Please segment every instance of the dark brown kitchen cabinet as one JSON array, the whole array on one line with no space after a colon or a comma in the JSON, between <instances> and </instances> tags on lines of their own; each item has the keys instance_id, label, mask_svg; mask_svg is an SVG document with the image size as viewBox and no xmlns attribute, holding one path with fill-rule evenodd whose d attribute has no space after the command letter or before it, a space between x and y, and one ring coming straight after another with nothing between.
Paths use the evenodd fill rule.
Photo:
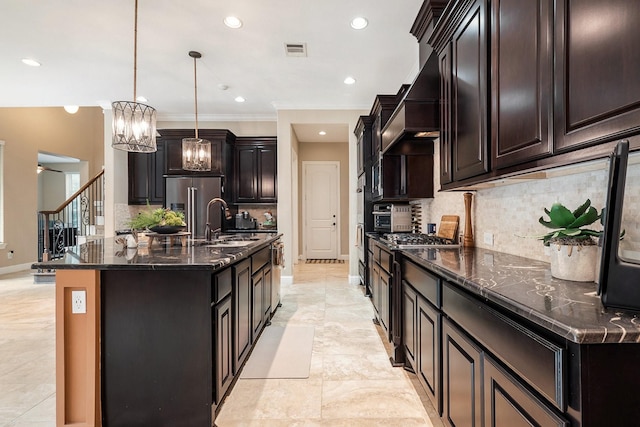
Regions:
<instances>
[{"instance_id":1,"label":"dark brown kitchen cabinet","mask_svg":"<svg viewBox=\"0 0 640 427\"><path fill-rule=\"evenodd\" d=\"M256 273L252 275L252 294L253 300L252 305L253 309L252 316L252 333L255 341L264 325L264 313L262 309L264 288L264 277L263 270L261 269Z\"/></svg>"},{"instance_id":2,"label":"dark brown kitchen cabinet","mask_svg":"<svg viewBox=\"0 0 640 427\"><path fill-rule=\"evenodd\" d=\"M452 45L452 134L453 138L452 151L452 171L454 180L461 180L485 173L489 171L489 142L487 130L487 57L486 0L474 0L469 6L454 34L451 41Z\"/></svg>"},{"instance_id":3,"label":"dark brown kitchen cabinet","mask_svg":"<svg viewBox=\"0 0 640 427\"><path fill-rule=\"evenodd\" d=\"M165 173L168 175L225 175L231 172L231 165L232 145L236 138L234 134L228 130L204 129L199 129L198 134L199 138L205 139L211 142L211 154L212 158L211 167L211 171L187 171L182 168L182 138L193 138L195 135L195 130L191 129L162 129L158 130L165 145L166 155L166 169Z\"/></svg>"},{"instance_id":4,"label":"dark brown kitchen cabinet","mask_svg":"<svg viewBox=\"0 0 640 427\"><path fill-rule=\"evenodd\" d=\"M559 427L569 425L566 421L557 415L525 388L498 363L485 354L483 360L484 394L484 415L485 427L522 427L534 425L549 427L555 426Z\"/></svg>"},{"instance_id":5,"label":"dark brown kitchen cabinet","mask_svg":"<svg viewBox=\"0 0 640 427\"><path fill-rule=\"evenodd\" d=\"M493 146L494 166L498 169L550 155L552 151L553 131L552 99L553 95L553 0L536 0L523 2L519 0L496 0L491 3L491 103L491 137Z\"/></svg>"},{"instance_id":6,"label":"dark brown kitchen cabinet","mask_svg":"<svg viewBox=\"0 0 640 427\"><path fill-rule=\"evenodd\" d=\"M214 400L216 404L220 404L223 397L230 385L233 379L232 322L232 299L230 294L220 302L215 305L213 309L213 314L215 321L215 331L216 335L215 342L215 393Z\"/></svg>"},{"instance_id":7,"label":"dark brown kitchen cabinet","mask_svg":"<svg viewBox=\"0 0 640 427\"><path fill-rule=\"evenodd\" d=\"M640 129L640 56L637 51L640 38L640 2L624 0L558 0L556 6L555 47L556 51L555 72L555 136L554 143L556 150L563 151L596 144L638 133Z\"/></svg>"},{"instance_id":8,"label":"dark brown kitchen cabinet","mask_svg":"<svg viewBox=\"0 0 640 427\"><path fill-rule=\"evenodd\" d=\"M249 258L233 266L234 282L235 285L233 298L234 308L234 372L237 372L246 358L250 350L252 341L252 308L253 304L252 293L252 285L251 262Z\"/></svg>"},{"instance_id":9,"label":"dark brown kitchen cabinet","mask_svg":"<svg viewBox=\"0 0 640 427\"><path fill-rule=\"evenodd\" d=\"M253 255L251 259L252 271L252 326L253 342L257 339L262 329L270 321L271 303L271 295L272 281L271 277L272 267L270 260L270 247L262 249Z\"/></svg>"},{"instance_id":10,"label":"dark brown kitchen cabinet","mask_svg":"<svg viewBox=\"0 0 640 427\"><path fill-rule=\"evenodd\" d=\"M391 340L391 296L392 276L393 254L381 245L376 243L374 239L370 239L370 243L372 251L372 256L370 257L371 269L371 285L372 301L375 310L376 318L385 332L389 341Z\"/></svg>"},{"instance_id":11,"label":"dark brown kitchen cabinet","mask_svg":"<svg viewBox=\"0 0 640 427\"><path fill-rule=\"evenodd\" d=\"M214 403L219 405L231 383L234 375L233 364L233 333L232 298L233 278L231 269L227 269L213 276L212 288L212 316L214 336L214 362Z\"/></svg>"},{"instance_id":12,"label":"dark brown kitchen cabinet","mask_svg":"<svg viewBox=\"0 0 640 427\"><path fill-rule=\"evenodd\" d=\"M403 344L405 352L405 360L414 372L417 372L418 343L417 332L417 319L418 293L404 280L402 281L403 293L403 303L402 307L403 311L403 329L402 327Z\"/></svg>"},{"instance_id":13,"label":"dark brown kitchen cabinet","mask_svg":"<svg viewBox=\"0 0 640 427\"><path fill-rule=\"evenodd\" d=\"M371 138L372 138L371 149L371 157L373 160L378 159L382 151L382 130L385 126L390 118L400 99L399 96L405 93L409 86L407 85L403 85L397 95L377 95L374 101L370 114L373 120Z\"/></svg>"},{"instance_id":14,"label":"dark brown kitchen cabinet","mask_svg":"<svg viewBox=\"0 0 640 427\"><path fill-rule=\"evenodd\" d=\"M275 137L237 137L234 149L234 202L239 203L277 203L277 146Z\"/></svg>"},{"instance_id":15,"label":"dark brown kitchen cabinet","mask_svg":"<svg viewBox=\"0 0 640 427\"><path fill-rule=\"evenodd\" d=\"M451 105L452 89L451 60L451 47L448 43L439 54L440 84L441 97L440 126L440 149L439 153L440 169L440 185L451 183L453 178L451 169L452 165L452 130L451 115L452 109Z\"/></svg>"},{"instance_id":16,"label":"dark brown kitchen cabinet","mask_svg":"<svg viewBox=\"0 0 640 427\"><path fill-rule=\"evenodd\" d=\"M405 155L406 154L395 155L385 154L382 159L381 173L382 196L381 200L388 201L404 201L423 198L433 198L433 141L426 141L418 148L425 154L418 154L417 150L411 154Z\"/></svg>"},{"instance_id":17,"label":"dark brown kitchen cabinet","mask_svg":"<svg viewBox=\"0 0 640 427\"><path fill-rule=\"evenodd\" d=\"M417 375L420 382L430 399L438 414L442 414L441 383L441 320L442 316L438 308L441 283L439 279L410 261L403 259L402 263L403 319L402 339L404 344L405 359Z\"/></svg>"},{"instance_id":18,"label":"dark brown kitchen cabinet","mask_svg":"<svg viewBox=\"0 0 640 427\"><path fill-rule=\"evenodd\" d=\"M269 263L269 265L265 266L263 270L263 297L262 301L263 319L265 326L270 325L271 313L271 299L273 282L272 281L272 267Z\"/></svg>"},{"instance_id":19,"label":"dark brown kitchen cabinet","mask_svg":"<svg viewBox=\"0 0 640 427\"><path fill-rule=\"evenodd\" d=\"M442 418L447 425L452 427L461 426L478 427L483 426L482 413L483 380L482 375L482 351L474 342L455 327L449 320L444 318L442 328L443 406L443 413Z\"/></svg>"},{"instance_id":20,"label":"dark brown kitchen cabinet","mask_svg":"<svg viewBox=\"0 0 640 427\"><path fill-rule=\"evenodd\" d=\"M128 153L128 204L132 205L149 204L164 204L164 182L163 175L165 172L165 144L160 140L157 144L157 151L152 153Z\"/></svg>"},{"instance_id":21,"label":"dark brown kitchen cabinet","mask_svg":"<svg viewBox=\"0 0 640 427\"><path fill-rule=\"evenodd\" d=\"M370 167L372 161L371 142L371 137L373 121L371 116L360 116L355 129L354 133L357 139L357 175L360 176Z\"/></svg>"},{"instance_id":22,"label":"dark brown kitchen cabinet","mask_svg":"<svg viewBox=\"0 0 640 427\"><path fill-rule=\"evenodd\" d=\"M443 154L444 158L451 155L451 181L460 181L490 172L489 154L488 113L488 66L487 62L488 42L487 0L461 0L451 2L436 25L431 42L439 56L441 72L448 72L442 78L444 89L450 92L443 94L441 115L450 128L449 135L441 149L450 151Z\"/></svg>"}]
</instances>

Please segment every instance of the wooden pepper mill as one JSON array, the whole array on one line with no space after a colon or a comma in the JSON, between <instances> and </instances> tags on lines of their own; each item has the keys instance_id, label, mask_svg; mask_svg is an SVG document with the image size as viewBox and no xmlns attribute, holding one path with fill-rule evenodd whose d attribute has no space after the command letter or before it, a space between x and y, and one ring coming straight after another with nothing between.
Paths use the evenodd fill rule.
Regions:
<instances>
[{"instance_id":1,"label":"wooden pepper mill","mask_svg":"<svg viewBox=\"0 0 640 427\"><path fill-rule=\"evenodd\" d=\"M472 193L466 192L468 193L464 193L465 215L465 225L463 239L463 247L473 247L474 245L473 231L472 228L471 217Z\"/></svg>"}]
</instances>

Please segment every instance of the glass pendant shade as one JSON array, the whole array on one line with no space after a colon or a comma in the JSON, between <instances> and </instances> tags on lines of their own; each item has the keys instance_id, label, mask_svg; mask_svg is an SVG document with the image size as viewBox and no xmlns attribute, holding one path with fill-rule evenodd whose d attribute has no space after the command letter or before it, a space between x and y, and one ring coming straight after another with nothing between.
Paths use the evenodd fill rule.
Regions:
<instances>
[{"instance_id":1,"label":"glass pendant shade","mask_svg":"<svg viewBox=\"0 0 640 427\"><path fill-rule=\"evenodd\" d=\"M156 111L154 108L144 104L126 101L117 101L112 103L113 116L112 127L112 147L118 149L131 152L153 152L157 151L156 138Z\"/></svg>"},{"instance_id":2,"label":"glass pendant shade","mask_svg":"<svg viewBox=\"0 0 640 427\"><path fill-rule=\"evenodd\" d=\"M197 171L211 171L211 143L210 141L198 138L182 138L182 166L184 170Z\"/></svg>"},{"instance_id":3,"label":"glass pendant shade","mask_svg":"<svg viewBox=\"0 0 640 427\"><path fill-rule=\"evenodd\" d=\"M134 46L133 101L116 101L112 103L112 109L113 113L112 122L112 148L133 152L148 153L157 151L156 138L156 110L152 107L136 102L137 54L138 0L135 0L134 29Z\"/></svg>"}]
</instances>

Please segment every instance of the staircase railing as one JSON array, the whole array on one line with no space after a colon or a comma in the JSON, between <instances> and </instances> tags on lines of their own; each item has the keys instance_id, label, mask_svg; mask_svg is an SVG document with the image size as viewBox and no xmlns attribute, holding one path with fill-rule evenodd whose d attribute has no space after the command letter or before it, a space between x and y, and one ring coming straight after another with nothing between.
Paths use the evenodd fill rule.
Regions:
<instances>
[{"instance_id":1,"label":"staircase railing","mask_svg":"<svg viewBox=\"0 0 640 427\"><path fill-rule=\"evenodd\" d=\"M62 257L67 247L72 246L87 240L91 236L97 234L98 228L104 226L104 169L78 190L55 210L38 212L38 251L39 261L46 261Z\"/></svg>"}]
</instances>

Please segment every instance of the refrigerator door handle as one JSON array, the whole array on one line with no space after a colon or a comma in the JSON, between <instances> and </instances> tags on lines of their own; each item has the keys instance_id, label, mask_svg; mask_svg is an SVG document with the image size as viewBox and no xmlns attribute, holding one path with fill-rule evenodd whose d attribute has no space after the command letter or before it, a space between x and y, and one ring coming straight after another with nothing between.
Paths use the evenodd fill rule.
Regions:
<instances>
[{"instance_id":1,"label":"refrigerator door handle","mask_svg":"<svg viewBox=\"0 0 640 427\"><path fill-rule=\"evenodd\" d=\"M193 223L193 187L188 187L187 190L187 216L188 228L188 232L193 234L193 229L192 231Z\"/></svg>"}]
</instances>

